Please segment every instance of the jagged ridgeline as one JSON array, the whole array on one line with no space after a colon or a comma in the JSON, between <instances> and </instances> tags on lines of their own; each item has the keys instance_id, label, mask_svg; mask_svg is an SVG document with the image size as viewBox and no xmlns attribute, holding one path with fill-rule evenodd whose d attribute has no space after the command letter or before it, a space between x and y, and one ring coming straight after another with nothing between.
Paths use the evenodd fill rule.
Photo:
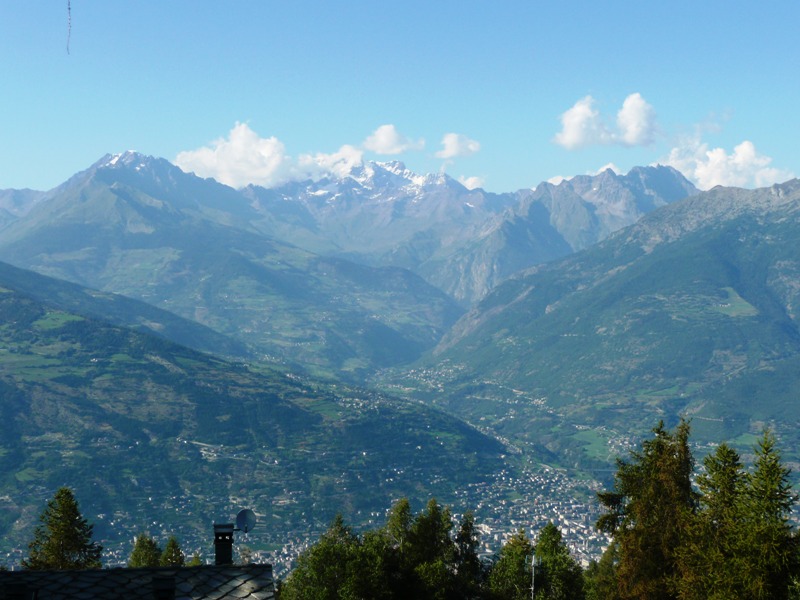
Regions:
<instances>
[{"instance_id":1,"label":"jagged ridgeline","mask_svg":"<svg viewBox=\"0 0 800 600\"><path fill-rule=\"evenodd\" d=\"M191 350L145 331L113 325L94 316L119 300L132 321L156 321L151 309L136 314L138 304L104 294L95 302L85 290L6 266L0 270L0 409L0 537L4 550L24 546L31 538L33 522L44 501L62 484L73 487L105 548L126 553L132 536L144 526L177 534L190 549L209 541L209 522L231 517L243 504L257 510L264 525L258 544L284 543L293 529L309 531L328 522L338 510L358 521L373 511L384 511L396 497L415 493L420 501L432 495L444 498L471 482L485 481L500 467L500 445L461 423L426 407L339 385L325 385L298 378L264 366L256 369ZM34 287L39 296L52 295L53 303L33 297Z\"/></svg>"},{"instance_id":2,"label":"jagged ridgeline","mask_svg":"<svg viewBox=\"0 0 800 600\"><path fill-rule=\"evenodd\" d=\"M609 171L503 195L469 189L444 174L423 176L410 172L400 163L364 163L344 177L292 183L271 190L252 186L240 191L184 172L166 161L131 152L104 158L50 192L0 191L0 260L89 287L136 298L202 324L245 345L256 355L284 360L309 369L357 381L375 370L411 362L433 347L464 310L515 271L581 250L648 212L697 191L678 172L667 167L636 168L624 176Z\"/></svg>"},{"instance_id":3,"label":"jagged ridgeline","mask_svg":"<svg viewBox=\"0 0 800 600\"><path fill-rule=\"evenodd\" d=\"M800 377L800 180L753 191L720 187L663 208L587 250L522 273L498 287L450 330L426 364L428 378L450 393L432 398L473 419L483 416L500 430L544 444L570 461L609 460L613 455L609 441L625 432L642 431L659 418L690 417L699 443L729 440L748 450L765 425L776 430L793 461L797 457ZM403 384L424 392L427 383L407 376Z\"/></svg>"},{"instance_id":4,"label":"jagged ridgeline","mask_svg":"<svg viewBox=\"0 0 800 600\"><path fill-rule=\"evenodd\" d=\"M123 294L193 320L248 346L259 358L280 359L311 370L356 377L363 372L414 360L433 345L464 311L447 295L408 270L395 267L371 267L333 256L323 256L265 235L259 225L265 218L244 195L229 187L185 173L165 160L130 153L106 158L44 195L19 200L28 202L0 236L0 261L96 289Z\"/></svg>"}]
</instances>

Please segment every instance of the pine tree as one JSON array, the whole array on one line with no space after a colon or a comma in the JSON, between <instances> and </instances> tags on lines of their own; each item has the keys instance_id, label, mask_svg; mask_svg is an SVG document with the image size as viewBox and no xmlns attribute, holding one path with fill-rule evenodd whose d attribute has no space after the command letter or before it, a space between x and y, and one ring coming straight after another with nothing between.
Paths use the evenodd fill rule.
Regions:
<instances>
[{"instance_id":1,"label":"pine tree","mask_svg":"<svg viewBox=\"0 0 800 600\"><path fill-rule=\"evenodd\" d=\"M504 545L501 550L499 559L492 568L489 575L489 584L490 598L498 600L526 600L530 598L532 578L531 563L533 548L530 541L521 528L517 534L513 535Z\"/></svg>"},{"instance_id":2,"label":"pine tree","mask_svg":"<svg viewBox=\"0 0 800 600\"><path fill-rule=\"evenodd\" d=\"M478 597L483 581L483 568L478 555L479 541L479 534L475 525L474 515L471 511L467 511L461 520L458 531L455 537L455 561L456 592L459 598L469 599Z\"/></svg>"},{"instance_id":3,"label":"pine tree","mask_svg":"<svg viewBox=\"0 0 800 600\"><path fill-rule=\"evenodd\" d=\"M745 567L749 597L756 599L783 599L788 597L792 574L797 569L797 540L788 519L797 500L789 481L790 470L782 464L780 453L776 447L774 436L766 430L756 446L756 458L753 472L748 475L744 499L744 539L749 559Z\"/></svg>"},{"instance_id":4,"label":"pine tree","mask_svg":"<svg viewBox=\"0 0 800 600\"><path fill-rule=\"evenodd\" d=\"M101 568L101 560L102 546L91 540L93 528L81 514L72 490L66 487L61 487L39 517L40 523L36 528L33 539L29 544L29 557L21 562L24 568L34 570L67 570Z\"/></svg>"},{"instance_id":5,"label":"pine tree","mask_svg":"<svg viewBox=\"0 0 800 600\"><path fill-rule=\"evenodd\" d=\"M402 498L394 504L390 510L385 528L393 544L402 552L407 541L413 519L410 503L407 498Z\"/></svg>"},{"instance_id":6,"label":"pine tree","mask_svg":"<svg viewBox=\"0 0 800 600\"><path fill-rule=\"evenodd\" d=\"M155 540L148 535L143 533L135 537L134 546L128 561L128 567L132 568L151 567L156 567L160 565L162 552Z\"/></svg>"},{"instance_id":7,"label":"pine tree","mask_svg":"<svg viewBox=\"0 0 800 600\"><path fill-rule=\"evenodd\" d=\"M745 598L746 573L744 564L750 553L743 539L743 500L745 488L745 475L738 453L724 442L715 452L704 459L705 472L696 478L700 492L699 509L693 520L680 553L681 573L680 587L682 600L724 600L730 598Z\"/></svg>"},{"instance_id":8,"label":"pine tree","mask_svg":"<svg viewBox=\"0 0 800 600\"><path fill-rule=\"evenodd\" d=\"M604 552L599 561L592 561L584 573L584 579L585 583L584 587L587 600L620 600L616 576L616 564L618 557L618 546L617 542L613 541Z\"/></svg>"},{"instance_id":9,"label":"pine tree","mask_svg":"<svg viewBox=\"0 0 800 600\"><path fill-rule=\"evenodd\" d=\"M360 540L345 523L341 515L337 515L334 521L317 543L298 557L297 565L287 580L281 594L282 600L334 600L340 598L358 597L353 589L355 570Z\"/></svg>"},{"instance_id":10,"label":"pine tree","mask_svg":"<svg viewBox=\"0 0 800 600\"><path fill-rule=\"evenodd\" d=\"M187 563L187 566L192 567L201 566L203 563L199 553L195 552L192 556L191 560Z\"/></svg>"},{"instance_id":11,"label":"pine tree","mask_svg":"<svg viewBox=\"0 0 800 600\"><path fill-rule=\"evenodd\" d=\"M632 452L630 461L619 460L615 481L614 490L597 494L607 512L598 520L598 528L611 534L619 544L619 560L616 573L620 594L626 598L645 600L669 600L677 598L679 579L679 552L689 521L696 508L697 496L690 485L694 462L688 444L689 424L682 420L673 433L667 431L662 422L653 430L654 438L643 442L641 451Z\"/></svg>"},{"instance_id":12,"label":"pine tree","mask_svg":"<svg viewBox=\"0 0 800 600\"><path fill-rule=\"evenodd\" d=\"M181 567L185 565L185 556L175 536L174 535L169 537L166 545L160 557L160 566L171 567Z\"/></svg>"},{"instance_id":13,"label":"pine tree","mask_svg":"<svg viewBox=\"0 0 800 600\"><path fill-rule=\"evenodd\" d=\"M445 598L455 586L453 570L455 553L455 546L450 537L452 526L451 513L449 509L438 504L435 499L430 499L424 512L417 515L412 524L408 536L408 542L401 557L406 570L413 570L420 585L416 598Z\"/></svg>"},{"instance_id":14,"label":"pine tree","mask_svg":"<svg viewBox=\"0 0 800 600\"><path fill-rule=\"evenodd\" d=\"M580 600L584 598L583 581L583 573L581 567L571 555L567 546L563 541L561 532L551 521L541 531L534 549L534 554L540 562L541 567L537 569L536 586L536 600Z\"/></svg>"}]
</instances>

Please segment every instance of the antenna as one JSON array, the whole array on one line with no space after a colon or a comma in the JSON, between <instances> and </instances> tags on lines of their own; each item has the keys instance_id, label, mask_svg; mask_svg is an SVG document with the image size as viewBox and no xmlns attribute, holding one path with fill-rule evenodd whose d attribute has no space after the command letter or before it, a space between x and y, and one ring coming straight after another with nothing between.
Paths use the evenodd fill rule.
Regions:
<instances>
[{"instance_id":1,"label":"antenna","mask_svg":"<svg viewBox=\"0 0 800 600\"><path fill-rule=\"evenodd\" d=\"M255 527L256 521L255 513L249 509L243 509L237 514L236 521L236 529L241 531L247 533Z\"/></svg>"}]
</instances>

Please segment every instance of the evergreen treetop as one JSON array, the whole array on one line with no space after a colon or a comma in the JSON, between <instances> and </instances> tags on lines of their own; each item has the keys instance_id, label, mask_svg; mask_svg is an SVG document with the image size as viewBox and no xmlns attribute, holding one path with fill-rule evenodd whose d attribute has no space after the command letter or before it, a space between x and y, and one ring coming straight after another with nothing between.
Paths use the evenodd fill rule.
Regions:
<instances>
[{"instance_id":1,"label":"evergreen treetop","mask_svg":"<svg viewBox=\"0 0 800 600\"><path fill-rule=\"evenodd\" d=\"M23 568L34 570L71 570L97 568L101 567L102 546L92 540L93 527L82 515L71 488L63 487L58 489L39 517L40 524L36 527L33 540L29 544L29 557L22 561Z\"/></svg>"},{"instance_id":2,"label":"evergreen treetop","mask_svg":"<svg viewBox=\"0 0 800 600\"><path fill-rule=\"evenodd\" d=\"M135 538L134 547L129 558L128 567L132 568L151 567L159 567L162 554L161 549L153 538L143 532Z\"/></svg>"}]
</instances>

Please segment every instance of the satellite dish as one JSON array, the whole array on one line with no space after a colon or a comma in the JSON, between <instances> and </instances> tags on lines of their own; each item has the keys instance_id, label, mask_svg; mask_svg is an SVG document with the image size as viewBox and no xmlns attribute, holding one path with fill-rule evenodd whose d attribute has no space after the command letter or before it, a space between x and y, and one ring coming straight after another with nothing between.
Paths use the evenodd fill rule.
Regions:
<instances>
[{"instance_id":1,"label":"satellite dish","mask_svg":"<svg viewBox=\"0 0 800 600\"><path fill-rule=\"evenodd\" d=\"M255 513L249 509L243 509L237 514L236 521L236 525L237 529L247 533L255 527L256 521Z\"/></svg>"}]
</instances>

